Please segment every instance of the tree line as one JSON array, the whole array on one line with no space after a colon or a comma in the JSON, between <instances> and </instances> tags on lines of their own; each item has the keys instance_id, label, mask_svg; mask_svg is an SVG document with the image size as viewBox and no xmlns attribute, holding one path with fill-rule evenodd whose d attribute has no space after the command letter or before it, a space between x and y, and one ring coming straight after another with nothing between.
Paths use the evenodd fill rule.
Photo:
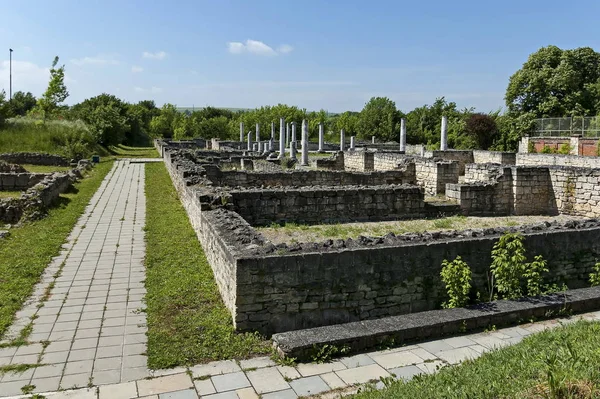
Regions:
<instances>
[{"instance_id":1,"label":"tree line","mask_svg":"<svg viewBox=\"0 0 600 399\"><path fill-rule=\"evenodd\" d=\"M401 119L405 119L407 128L407 143L412 144L425 144L431 149L439 147L441 117L448 116L448 144L451 149L484 149L516 151L520 138L533 129L535 118L544 117L597 115L600 110L600 54L589 48L563 50L555 46L547 46L533 53L518 71L510 77L505 97L507 110L482 113L472 108L459 109L456 104L443 97L407 112L400 111L393 101L385 97L372 97L359 112L346 111L340 114L328 114L325 110L314 111L283 104L262 107L248 111L235 111L210 107L192 111L180 112L173 104L166 104L159 108L152 100L129 103L109 94L101 94L71 106L61 105L69 95L64 80L64 65L58 67L58 56L53 61L48 89L37 99L30 93L16 92L11 101L6 101L4 92L0 93L0 124L7 118L24 116L41 120L52 119L80 120L85 122L94 141L106 146L124 143L135 145L156 137L183 139L199 137L207 139L215 137L226 140L239 140L240 121L244 123L246 132L254 131L256 123L260 125L262 140L270 137L271 123L275 123L278 138L280 116L299 125L306 118L309 122L309 136L316 139L320 122L325 125L326 141L337 142L341 128L346 131L346 136L354 135L359 140L370 141L373 136L380 142L399 141Z\"/></svg>"}]
</instances>

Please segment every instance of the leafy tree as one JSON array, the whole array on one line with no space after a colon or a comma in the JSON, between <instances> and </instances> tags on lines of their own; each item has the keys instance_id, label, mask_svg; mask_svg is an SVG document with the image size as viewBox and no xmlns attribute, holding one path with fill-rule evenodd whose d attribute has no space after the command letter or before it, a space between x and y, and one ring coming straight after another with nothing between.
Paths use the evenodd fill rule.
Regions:
<instances>
[{"instance_id":1,"label":"leafy tree","mask_svg":"<svg viewBox=\"0 0 600 399\"><path fill-rule=\"evenodd\" d=\"M43 118L45 119L50 116L58 107L61 103L65 101L69 94L64 83L64 75L65 69L64 65L58 68L56 67L60 58L56 56L52 64L50 71L50 79L48 87L40 99L38 99L37 105L41 111Z\"/></svg>"},{"instance_id":2,"label":"leafy tree","mask_svg":"<svg viewBox=\"0 0 600 399\"><path fill-rule=\"evenodd\" d=\"M73 106L71 110L71 117L82 120L88 124L91 133L99 144L108 145L115 145L123 143L128 136L132 131L132 127L136 127L139 122L135 114L130 114L130 105L124 102L115 96L104 93L103 94L87 99L80 103Z\"/></svg>"},{"instance_id":3,"label":"leafy tree","mask_svg":"<svg viewBox=\"0 0 600 399\"><path fill-rule=\"evenodd\" d=\"M595 52L592 48L586 47L569 50L563 50L555 46L550 46L542 48L530 55L526 63L510 78L505 98L510 112L519 115L531 113L536 117L555 117L596 114L599 110L600 74L600 53Z\"/></svg>"},{"instance_id":4,"label":"leafy tree","mask_svg":"<svg viewBox=\"0 0 600 399\"><path fill-rule=\"evenodd\" d=\"M4 90L0 91L0 128L3 127L6 118L8 113L8 109L6 100L6 95Z\"/></svg>"},{"instance_id":5,"label":"leafy tree","mask_svg":"<svg viewBox=\"0 0 600 399\"><path fill-rule=\"evenodd\" d=\"M465 131L466 135L476 142L477 148L483 149L487 149L492 145L496 138L498 131L495 119L488 115L480 113L476 113L467 117L465 123Z\"/></svg>"},{"instance_id":6,"label":"leafy tree","mask_svg":"<svg viewBox=\"0 0 600 399\"><path fill-rule=\"evenodd\" d=\"M13 95L12 99L8 103L8 112L10 117L19 116L24 116L31 110L35 107L37 101L31 92L25 93L21 91L16 91Z\"/></svg>"},{"instance_id":7,"label":"leafy tree","mask_svg":"<svg viewBox=\"0 0 600 399\"><path fill-rule=\"evenodd\" d=\"M396 109L395 103L387 97L373 97L365 105L360 114L358 125L358 134L361 139L370 139L372 135L383 141L399 141L399 134L400 120L402 116L400 112Z\"/></svg>"},{"instance_id":8,"label":"leafy tree","mask_svg":"<svg viewBox=\"0 0 600 399\"><path fill-rule=\"evenodd\" d=\"M150 130L152 137L160 137L169 138L173 136L173 123L178 113L174 105L170 104L166 104L162 107L160 115L153 117L150 124Z\"/></svg>"}]
</instances>

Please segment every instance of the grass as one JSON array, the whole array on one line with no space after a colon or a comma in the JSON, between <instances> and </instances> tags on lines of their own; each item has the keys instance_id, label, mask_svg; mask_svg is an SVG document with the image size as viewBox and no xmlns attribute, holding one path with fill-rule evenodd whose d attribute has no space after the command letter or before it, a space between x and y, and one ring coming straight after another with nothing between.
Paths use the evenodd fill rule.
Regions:
<instances>
[{"instance_id":1,"label":"grass","mask_svg":"<svg viewBox=\"0 0 600 399\"><path fill-rule=\"evenodd\" d=\"M385 389L380 391L368 390L353 396L354 399L399 398L426 399L441 398L451 399L482 398L511 398L540 399L544 398L567 399L599 398L600 394L598 384L600 380L600 322L579 321L575 323L542 332L528 337L518 344L485 354L477 359L467 361L458 366L442 368L437 374L419 376L408 382L393 382Z\"/></svg>"},{"instance_id":2,"label":"grass","mask_svg":"<svg viewBox=\"0 0 600 399\"><path fill-rule=\"evenodd\" d=\"M73 228L76 222L112 165L111 161L99 163L90 173L87 177L74 185L75 189L62 195L57 205L50 209L46 218L35 222L27 223L22 226L12 228L10 237L0 240L0 337L10 325L15 314L30 295L41 274L53 257L59 254L62 245Z\"/></svg>"},{"instance_id":3,"label":"grass","mask_svg":"<svg viewBox=\"0 0 600 399\"><path fill-rule=\"evenodd\" d=\"M0 129L0 153L11 152L38 152L61 155L69 158L70 156L68 143L72 142L75 138L85 138L88 150L103 155L107 154L106 150L101 146L91 143L91 136L86 127L80 122L74 122L55 120L50 120L43 124L24 118L7 123L4 127Z\"/></svg>"},{"instance_id":4,"label":"grass","mask_svg":"<svg viewBox=\"0 0 600 399\"><path fill-rule=\"evenodd\" d=\"M0 191L0 199L5 198L16 198L20 197L23 192L24 191Z\"/></svg>"},{"instance_id":5,"label":"grass","mask_svg":"<svg viewBox=\"0 0 600 399\"><path fill-rule=\"evenodd\" d=\"M160 156L156 149L153 147L132 147L121 144L116 146L110 146L109 150L111 154L117 157L122 157L133 158L137 157L148 158L159 158Z\"/></svg>"},{"instance_id":6,"label":"grass","mask_svg":"<svg viewBox=\"0 0 600 399\"><path fill-rule=\"evenodd\" d=\"M21 166L25 168L28 172L35 173L44 173L63 172L68 171L72 169L72 167L68 166L61 166L41 165L37 165L21 164Z\"/></svg>"},{"instance_id":7,"label":"grass","mask_svg":"<svg viewBox=\"0 0 600 399\"><path fill-rule=\"evenodd\" d=\"M266 227L256 227L260 232L275 244L292 241L299 242L306 242L330 239L339 239L356 238L361 235L370 236L382 236L391 232L395 234L418 233L447 230L460 230L477 228L506 227L539 222L545 220L565 220L569 217L525 216L493 217L476 217L453 216L437 219L422 219L379 222L345 223L314 225L306 225L291 223L280 225L274 223Z\"/></svg>"},{"instance_id":8,"label":"grass","mask_svg":"<svg viewBox=\"0 0 600 399\"><path fill-rule=\"evenodd\" d=\"M146 189L147 207L146 230L147 249L146 260L147 315L148 325L148 367L153 369L195 364L213 360L248 357L258 353L270 353L268 344L256 334L239 334L234 331L231 316L223 304L214 279L213 273L163 164L146 164Z\"/></svg>"}]
</instances>

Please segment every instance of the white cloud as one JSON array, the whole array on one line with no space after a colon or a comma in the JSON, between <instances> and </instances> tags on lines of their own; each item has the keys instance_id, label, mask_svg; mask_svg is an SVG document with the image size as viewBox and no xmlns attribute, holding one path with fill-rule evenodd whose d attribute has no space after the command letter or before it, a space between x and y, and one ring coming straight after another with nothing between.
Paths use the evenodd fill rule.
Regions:
<instances>
[{"instance_id":1,"label":"white cloud","mask_svg":"<svg viewBox=\"0 0 600 399\"><path fill-rule=\"evenodd\" d=\"M135 66L135 65L131 67L131 71L134 73L139 73L143 72L144 69L142 67L138 66Z\"/></svg>"},{"instance_id":2,"label":"white cloud","mask_svg":"<svg viewBox=\"0 0 600 399\"><path fill-rule=\"evenodd\" d=\"M283 45L279 46L278 51L283 54L286 54L292 52L294 48L290 45L286 44L281 44Z\"/></svg>"},{"instance_id":3,"label":"white cloud","mask_svg":"<svg viewBox=\"0 0 600 399\"><path fill-rule=\"evenodd\" d=\"M77 59L71 59L70 62L76 66L91 65L118 65L120 61L117 61L113 55L99 55L94 57L85 57Z\"/></svg>"},{"instance_id":4,"label":"white cloud","mask_svg":"<svg viewBox=\"0 0 600 399\"><path fill-rule=\"evenodd\" d=\"M158 87L154 87L154 86L148 89L147 89L140 87L134 87L134 91L138 93L151 93L153 94L162 93L163 89Z\"/></svg>"},{"instance_id":5,"label":"white cloud","mask_svg":"<svg viewBox=\"0 0 600 399\"><path fill-rule=\"evenodd\" d=\"M144 53L143 51L142 57L147 59L162 60L166 58L167 57L167 53L163 51L159 51L154 53L145 51Z\"/></svg>"},{"instance_id":6,"label":"white cloud","mask_svg":"<svg viewBox=\"0 0 600 399\"><path fill-rule=\"evenodd\" d=\"M279 53L288 53L292 51L293 47L289 45L285 44L280 46L277 51L268 45L263 42L249 39L245 43L239 42L228 42L227 45L228 51L232 54L237 54L248 53L258 55L271 56L276 55Z\"/></svg>"},{"instance_id":7,"label":"white cloud","mask_svg":"<svg viewBox=\"0 0 600 399\"><path fill-rule=\"evenodd\" d=\"M12 85L13 93L17 91L32 92L35 96L39 96L46 88L49 80L49 68L41 67L33 63L25 61L15 61L13 58L12 65ZM0 61L0 90L4 89L8 97L9 87L9 60ZM64 80L67 80L66 75Z\"/></svg>"}]
</instances>

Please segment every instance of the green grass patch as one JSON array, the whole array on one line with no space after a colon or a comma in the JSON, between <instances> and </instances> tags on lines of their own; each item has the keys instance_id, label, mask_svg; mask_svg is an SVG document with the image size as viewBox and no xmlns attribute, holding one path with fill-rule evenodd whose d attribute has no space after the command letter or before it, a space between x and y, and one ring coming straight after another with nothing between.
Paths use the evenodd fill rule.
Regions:
<instances>
[{"instance_id":1,"label":"green grass patch","mask_svg":"<svg viewBox=\"0 0 600 399\"><path fill-rule=\"evenodd\" d=\"M43 173L64 172L69 171L74 168L67 166L62 166L42 165L38 165L22 164L21 166L25 168L28 172L33 173Z\"/></svg>"},{"instance_id":2,"label":"green grass patch","mask_svg":"<svg viewBox=\"0 0 600 399\"><path fill-rule=\"evenodd\" d=\"M442 368L437 374L417 376L409 382L387 382L389 387L380 391L368 390L352 397L356 399L395 398L430 399L437 398L455 399L480 398L530 398L554 398L558 399L577 398L600 398L598 387L600 379L600 323L596 322L581 321L576 323L538 333L527 338L519 344L488 353L477 359L467 361L458 366Z\"/></svg>"},{"instance_id":3,"label":"green grass patch","mask_svg":"<svg viewBox=\"0 0 600 399\"><path fill-rule=\"evenodd\" d=\"M109 150L113 156L119 157L134 158L138 157L145 158L159 158L160 156L156 149L153 147L133 147L120 144L116 146L110 146Z\"/></svg>"},{"instance_id":4,"label":"green grass patch","mask_svg":"<svg viewBox=\"0 0 600 399\"><path fill-rule=\"evenodd\" d=\"M0 240L0 338L10 325L15 314L30 295L41 274L53 257L58 255L63 244L93 195L112 166L112 160L101 163L88 173L87 177L74 185L74 190L70 190L68 194L63 194L57 204L49 210L47 217L39 221L27 223L22 226L12 228L10 237Z\"/></svg>"},{"instance_id":5,"label":"green grass patch","mask_svg":"<svg viewBox=\"0 0 600 399\"><path fill-rule=\"evenodd\" d=\"M0 199L3 198L18 198L24 192L20 191L0 191Z\"/></svg>"},{"instance_id":6,"label":"green grass patch","mask_svg":"<svg viewBox=\"0 0 600 399\"><path fill-rule=\"evenodd\" d=\"M148 367L153 369L195 364L207 361L234 358L243 358L260 353L265 354L270 352L268 344L257 334L239 334L234 331L231 316L223 304L209 264L163 164L146 164L146 193L147 203L146 234L147 247L146 262L147 313L148 327Z\"/></svg>"}]
</instances>

